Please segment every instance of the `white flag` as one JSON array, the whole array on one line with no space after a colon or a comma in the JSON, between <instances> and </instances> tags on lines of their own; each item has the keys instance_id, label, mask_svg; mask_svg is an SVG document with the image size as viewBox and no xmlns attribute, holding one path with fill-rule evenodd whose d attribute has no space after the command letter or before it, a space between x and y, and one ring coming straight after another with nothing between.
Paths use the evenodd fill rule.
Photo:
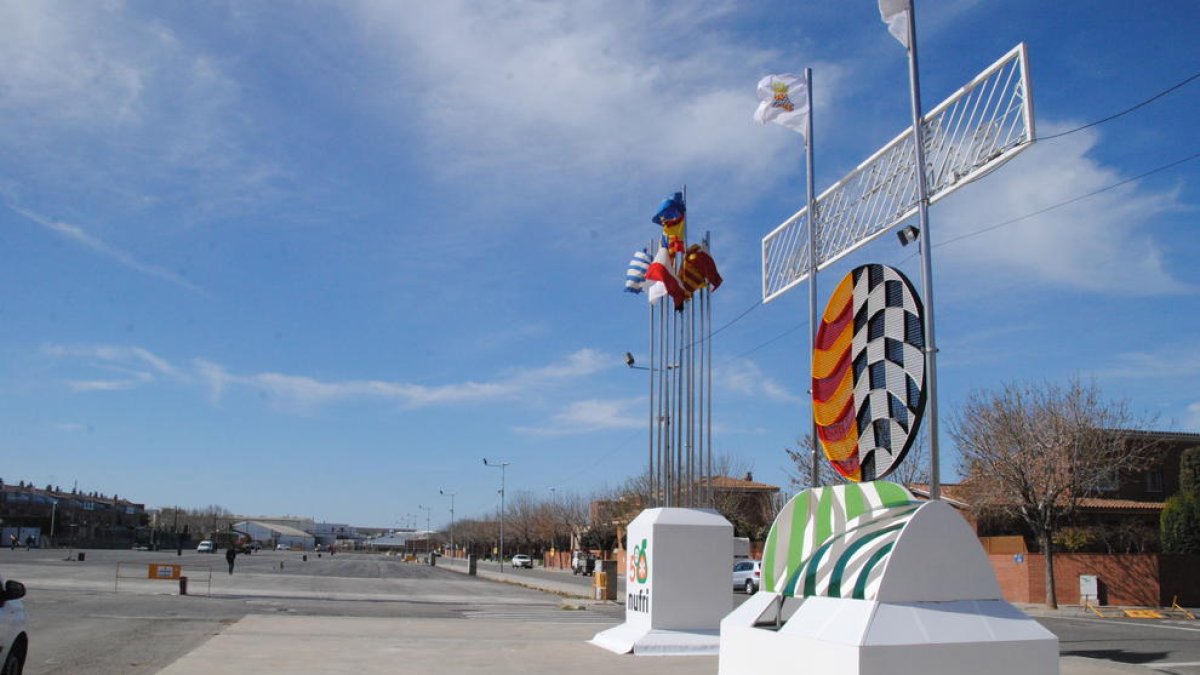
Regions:
<instances>
[{"instance_id":1,"label":"white flag","mask_svg":"<svg viewBox=\"0 0 1200 675\"><path fill-rule=\"evenodd\" d=\"M894 37L907 49L909 48L909 10L910 4L909 0L878 0L878 3L882 21L887 24L889 32Z\"/></svg>"},{"instance_id":2,"label":"white flag","mask_svg":"<svg viewBox=\"0 0 1200 675\"><path fill-rule=\"evenodd\" d=\"M806 84L803 77L792 74L767 75L760 80L757 86L757 92L761 102L754 115L755 120L761 124L771 121L806 135L809 111Z\"/></svg>"}]
</instances>

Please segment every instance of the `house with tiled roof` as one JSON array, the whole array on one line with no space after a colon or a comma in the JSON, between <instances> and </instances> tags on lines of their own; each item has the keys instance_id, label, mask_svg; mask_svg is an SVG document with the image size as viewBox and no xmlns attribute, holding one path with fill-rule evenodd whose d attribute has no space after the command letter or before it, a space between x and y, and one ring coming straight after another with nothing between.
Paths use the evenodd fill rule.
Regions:
<instances>
[{"instance_id":1,"label":"house with tiled roof","mask_svg":"<svg viewBox=\"0 0 1200 675\"><path fill-rule=\"evenodd\" d=\"M1136 605L1169 605L1175 599L1195 605L1200 602L1200 579L1191 571L1200 566L1198 557L1159 554L1159 523L1166 500L1178 491L1182 452L1200 445L1200 434L1193 433L1135 430L1122 430L1132 441L1153 441L1152 458L1139 470L1118 473L1077 500L1072 520L1055 534L1055 576L1060 602L1073 604L1081 602L1079 576L1094 576L1099 580L1102 597L1091 599L1102 603ZM971 509L972 498L969 484L942 484L941 498L957 508L972 524L992 562L1007 599L1014 602L1044 602L1044 573L1037 541L1017 518L976 518ZM927 486L918 485L911 488L919 497L927 497Z\"/></svg>"}]
</instances>

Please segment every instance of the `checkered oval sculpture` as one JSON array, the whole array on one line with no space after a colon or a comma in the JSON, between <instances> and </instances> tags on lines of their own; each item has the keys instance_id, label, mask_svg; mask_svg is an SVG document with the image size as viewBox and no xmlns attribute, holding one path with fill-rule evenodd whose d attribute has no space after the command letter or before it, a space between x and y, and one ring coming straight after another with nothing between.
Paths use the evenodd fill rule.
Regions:
<instances>
[{"instance_id":1,"label":"checkered oval sculpture","mask_svg":"<svg viewBox=\"0 0 1200 675\"><path fill-rule=\"evenodd\" d=\"M856 267L837 286L826 308L815 342L812 373L813 413L824 454L841 476L852 481L869 481L884 477L894 470L916 438L925 404L925 376L923 307L911 283L900 271L877 263Z\"/></svg>"}]
</instances>

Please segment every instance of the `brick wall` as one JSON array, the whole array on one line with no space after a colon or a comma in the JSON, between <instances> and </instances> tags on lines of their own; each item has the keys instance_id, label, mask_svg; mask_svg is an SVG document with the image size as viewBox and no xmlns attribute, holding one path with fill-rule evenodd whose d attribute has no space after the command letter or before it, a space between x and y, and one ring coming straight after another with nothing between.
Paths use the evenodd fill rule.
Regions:
<instances>
[{"instance_id":1,"label":"brick wall","mask_svg":"<svg viewBox=\"0 0 1200 675\"><path fill-rule=\"evenodd\" d=\"M1119 555L1059 553L1054 556L1057 599L1060 604L1080 604L1079 577L1083 575L1095 575L1099 583L1101 604L1140 606L1169 606L1173 596L1178 596L1180 604L1190 607L1200 603L1200 581L1193 571L1200 568L1200 556L1162 556L1155 554L1137 554ZM1044 559L1041 554L1024 554L1022 562L1017 562L1018 556L1007 554L989 556L1005 599L1011 602L1040 604L1045 602L1045 586Z\"/></svg>"}]
</instances>

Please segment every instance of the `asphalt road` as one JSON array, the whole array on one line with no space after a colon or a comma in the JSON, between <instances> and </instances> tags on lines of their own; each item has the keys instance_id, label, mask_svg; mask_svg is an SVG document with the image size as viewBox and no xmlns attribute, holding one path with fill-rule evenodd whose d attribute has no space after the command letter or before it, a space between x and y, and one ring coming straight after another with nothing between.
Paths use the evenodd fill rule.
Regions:
<instances>
[{"instance_id":1,"label":"asphalt road","mask_svg":"<svg viewBox=\"0 0 1200 675\"><path fill-rule=\"evenodd\" d=\"M306 555L293 552L263 552L237 558L233 575L228 574L223 554L87 550L85 562L78 561L75 552L1 549L0 564L5 576L26 583L31 647L26 673L154 673L196 648L227 626L249 615L282 615L325 617L379 617L413 619L568 622L597 624L597 629L623 621L623 607L571 600L512 584L499 583L443 569L449 561L439 560L439 567L414 564L375 554ZM1200 675L1200 622L1176 620L1134 620L1089 618L1069 609L1052 613L1029 608L1036 619L1060 637L1061 654L1120 664L1130 672ZM546 580L568 585L587 596L593 580L557 570L504 568L504 579L520 584ZM177 582L146 579L147 563L180 563L189 577L189 596L179 596ZM746 596L733 594L732 605L740 604ZM230 668L214 663L214 673Z\"/></svg>"},{"instance_id":2,"label":"asphalt road","mask_svg":"<svg viewBox=\"0 0 1200 675\"><path fill-rule=\"evenodd\" d=\"M610 625L624 618L618 606L591 606L583 610L553 595L374 554L315 555L290 552L262 552L236 558L234 573L229 575L223 554L166 551L152 552L87 550L83 563L66 550L2 551L0 561L5 576L26 583L31 647L25 671L31 675L66 673L155 673L205 642L223 628L250 614L447 619L555 620ZM148 563L180 563L189 577L189 595L180 597L178 582L146 579Z\"/></svg>"},{"instance_id":3,"label":"asphalt road","mask_svg":"<svg viewBox=\"0 0 1200 675\"><path fill-rule=\"evenodd\" d=\"M1060 638L1060 654L1097 659L1139 667L1130 671L1170 673L1177 675L1200 675L1200 621L1176 620L1147 620L1077 617L1065 616L1061 617L1037 617L1037 621Z\"/></svg>"}]
</instances>

